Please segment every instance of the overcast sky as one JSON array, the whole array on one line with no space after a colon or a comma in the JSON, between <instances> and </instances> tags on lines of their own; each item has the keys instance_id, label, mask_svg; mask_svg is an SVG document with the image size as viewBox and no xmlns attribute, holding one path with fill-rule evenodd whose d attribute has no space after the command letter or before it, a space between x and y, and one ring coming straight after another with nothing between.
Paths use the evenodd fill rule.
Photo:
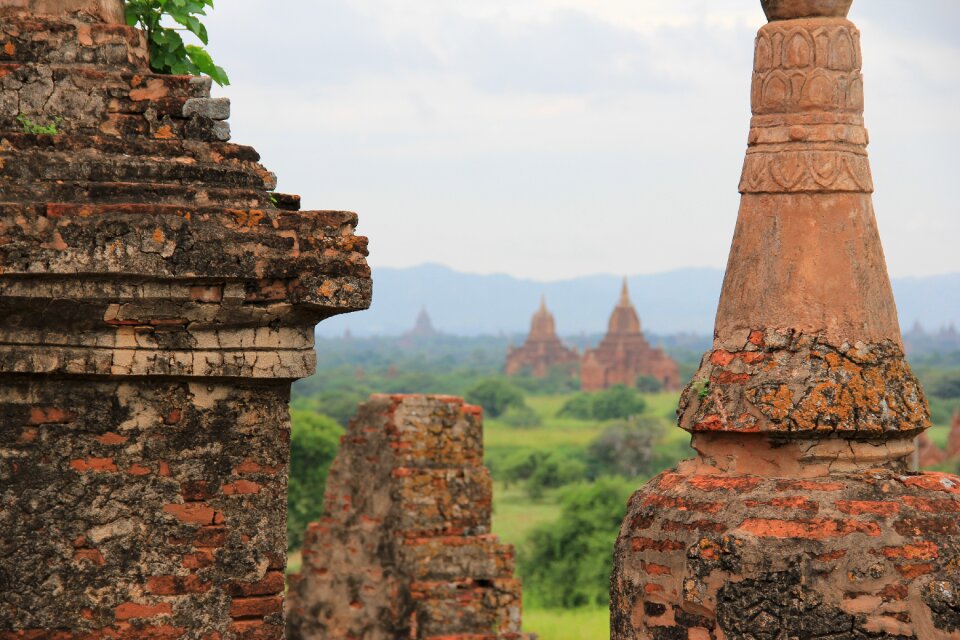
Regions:
<instances>
[{"instance_id":1,"label":"overcast sky","mask_svg":"<svg viewBox=\"0 0 960 640\"><path fill-rule=\"evenodd\" d=\"M213 57L229 71L233 85L218 93L232 97L234 141L255 146L280 179L278 190L302 195L305 209L350 209L360 214L360 233L370 236L373 266L405 266L435 261L469 273L503 272L547 281L595 273L651 273L689 266L724 266L740 200L736 189L746 144L753 37L764 20L758 0L273 0L220 0L208 23ZM863 31L864 67L877 214L892 276L921 275L960 271L960 214L956 187L960 182L960 0L855 0L851 17Z\"/></svg>"}]
</instances>

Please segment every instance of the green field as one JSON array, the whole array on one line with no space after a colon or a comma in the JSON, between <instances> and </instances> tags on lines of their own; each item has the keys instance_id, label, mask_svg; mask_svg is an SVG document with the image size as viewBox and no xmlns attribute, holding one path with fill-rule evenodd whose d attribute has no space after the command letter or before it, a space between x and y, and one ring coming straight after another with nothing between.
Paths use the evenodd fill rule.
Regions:
<instances>
[{"instance_id":1,"label":"green field","mask_svg":"<svg viewBox=\"0 0 960 640\"><path fill-rule=\"evenodd\" d=\"M601 640L609 637L609 613L605 608L594 610L523 610L524 631L537 633L540 640Z\"/></svg>"}]
</instances>

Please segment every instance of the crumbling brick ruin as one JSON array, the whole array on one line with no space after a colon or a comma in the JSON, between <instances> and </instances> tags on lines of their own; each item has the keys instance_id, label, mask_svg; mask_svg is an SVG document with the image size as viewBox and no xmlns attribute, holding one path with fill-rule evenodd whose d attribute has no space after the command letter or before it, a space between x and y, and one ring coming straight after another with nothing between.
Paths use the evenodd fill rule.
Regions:
<instances>
[{"instance_id":1,"label":"crumbling brick ruin","mask_svg":"<svg viewBox=\"0 0 960 640\"><path fill-rule=\"evenodd\" d=\"M958 410L953 417L946 448L942 449L929 439L926 433L920 435L918 439L918 455L920 468L932 467L946 463L960 461L960 410Z\"/></svg>"},{"instance_id":2,"label":"crumbling brick ruin","mask_svg":"<svg viewBox=\"0 0 960 640\"><path fill-rule=\"evenodd\" d=\"M576 350L565 346L556 333L554 315L546 308L546 300L542 298L540 306L531 319L531 328L525 343L519 347L511 347L507 356L505 371L508 376L513 376L528 372L535 378L545 378L556 367L566 367L572 372L580 359Z\"/></svg>"},{"instance_id":3,"label":"crumbling brick ruin","mask_svg":"<svg viewBox=\"0 0 960 640\"><path fill-rule=\"evenodd\" d=\"M0 0L0 532L0 639L266 639L283 637L286 486L289 439L289 384L314 370L313 326L326 316L367 307L372 293L365 239L354 235L354 213L300 211L297 197L270 194L275 181L252 148L228 143L227 100L209 98L209 79L154 75L149 70L143 34L122 24L121 0ZM25 134L18 116L40 125L56 124L54 134Z\"/></svg>"},{"instance_id":4,"label":"crumbling brick ruin","mask_svg":"<svg viewBox=\"0 0 960 640\"><path fill-rule=\"evenodd\" d=\"M310 525L304 539L302 572L292 577L288 603L288 638L314 640L339 638L465 640L505 640L522 638L520 581L513 577L514 550L490 534L492 499L491 478L482 463L483 450L481 410L453 397L399 396L378 395L362 406L357 417L351 422L329 476L323 520Z\"/></svg>"},{"instance_id":5,"label":"crumbling brick ruin","mask_svg":"<svg viewBox=\"0 0 960 640\"><path fill-rule=\"evenodd\" d=\"M741 185L742 201L716 321L714 346L680 400L680 426L691 432L698 457L658 476L633 496L616 546L611 605L612 637L618 640L709 640L762 638L932 640L960 637L960 477L910 471L915 438L930 425L925 399L904 358L896 312L872 207L872 180L866 151L859 32L846 18L852 0L762 0L769 22L757 36L752 98L753 116Z\"/></svg>"},{"instance_id":6,"label":"crumbling brick ruin","mask_svg":"<svg viewBox=\"0 0 960 640\"><path fill-rule=\"evenodd\" d=\"M633 388L640 376L654 377L668 390L677 390L680 385L678 365L662 349L651 346L643 334L639 317L630 299L627 282L624 278L620 298L609 319L607 334L596 348L585 350L581 365L581 388L585 391L597 391L616 385L622 385Z\"/></svg>"}]
</instances>

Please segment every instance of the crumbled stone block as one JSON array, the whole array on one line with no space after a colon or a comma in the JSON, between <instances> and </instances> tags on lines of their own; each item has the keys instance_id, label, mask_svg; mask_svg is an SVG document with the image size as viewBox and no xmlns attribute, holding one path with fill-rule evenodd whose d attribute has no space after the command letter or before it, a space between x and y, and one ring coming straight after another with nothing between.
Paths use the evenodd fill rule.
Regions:
<instances>
[{"instance_id":1,"label":"crumbled stone block","mask_svg":"<svg viewBox=\"0 0 960 640\"><path fill-rule=\"evenodd\" d=\"M229 119L230 115L230 102L229 98L191 98L184 103L182 112L184 117L188 118L197 116L219 121L223 121Z\"/></svg>"}]
</instances>

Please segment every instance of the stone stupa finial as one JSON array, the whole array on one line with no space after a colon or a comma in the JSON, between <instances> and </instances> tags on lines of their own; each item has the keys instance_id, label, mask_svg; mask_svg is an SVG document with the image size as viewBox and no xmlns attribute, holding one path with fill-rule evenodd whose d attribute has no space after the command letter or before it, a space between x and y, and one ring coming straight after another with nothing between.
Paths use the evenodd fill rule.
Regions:
<instances>
[{"instance_id":1,"label":"stone stupa finial","mask_svg":"<svg viewBox=\"0 0 960 640\"><path fill-rule=\"evenodd\" d=\"M761 0L762 7L769 21L821 17L838 17L843 18L847 16L853 0Z\"/></svg>"}]
</instances>

